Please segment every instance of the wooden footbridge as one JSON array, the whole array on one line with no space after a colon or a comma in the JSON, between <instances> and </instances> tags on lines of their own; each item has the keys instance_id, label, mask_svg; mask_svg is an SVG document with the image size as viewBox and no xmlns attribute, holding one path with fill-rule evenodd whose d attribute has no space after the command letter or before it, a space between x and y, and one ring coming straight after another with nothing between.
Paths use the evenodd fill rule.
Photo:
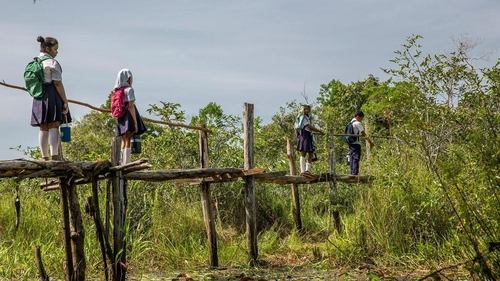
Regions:
<instances>
[{"instance_id":1,"label":"wooden footbridge","mask_svg":"<svg viewBox=\"0 0 500 281\"><path fill-rule=\"evenodd\" d=\"M127 183L132 180L151 181L173 181L180 184L197 185L200 191L201 202L209 249L209 262L211 267L218 267L217 238L211 190L212 185L217 183L240 180L244 181L244 203L246 214L246 231L249 262L254 265L258 259L257 228L255 186L255 182L291 185L293 216L297 230L302 232L298 184L330 183L332 205L337 201L336 182L355 183L370 183L373 178L369 176L336 175L333 141L329 141L329 171L308 177L296 175L294 151L289 140L287 144L287 154L289 161L289 171L273 172L254 167L254 159L253 104L244 103L243 116L244 162L242 168L208 168L208 129L204 126L196 126L146 119L147 121L191 129L199 130L199 150L200 168L181 170L151 170L146 158L123 165L119 165L121 138L114 138L112 142L112 153L110 161L42 161L21 159L0 161L0 178L13 178L20 180L31 178L57 179L41 186L44 191L60 191L60 205L63 218L62 223L62 230L64 234L65 262L66 280L85 280L86 261L84 253L85 232L83 228L81 207L77 187L83 184L91 184L92 194L86 201L85 210L92 215L95 225L102 256L105 280L125 280L127 268L125 221L127 213ZM35 254L41 280L49 280L43 264L39 248ZM332 210L332 220L338 232L342 228L338 211ZM104 196L99 196L99 184L103 181L107 182ZM70 101L103 112L109 111L76 101ZM99 200L105 197L105 210L101 212ZM330 139L339 135L329 134Z\"/></svg>"}]
</instances>

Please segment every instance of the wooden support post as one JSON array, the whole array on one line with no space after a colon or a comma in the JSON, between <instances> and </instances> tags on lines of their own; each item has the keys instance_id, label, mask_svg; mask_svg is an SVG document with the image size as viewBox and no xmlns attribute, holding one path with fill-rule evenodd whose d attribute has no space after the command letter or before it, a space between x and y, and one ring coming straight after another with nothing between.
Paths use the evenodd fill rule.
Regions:
<instances>
[{"instance_id":1,"label":"wooden support post","mask_svg":"<svg viewBox=\"0 0 500 281\"><path fill-rule=\"evenodd\" d=\"M16 233L18 231L21 221L21 203L19 193L19 181L16 180L15 183L15 195L14 204L16 212L16 216L15 227L14 229Z\"/></svg>"},{"instance_id":2,"label":"wooden support post","mask_svg":"<svg viewBox=\"0 0 500 281\"><path fill-rule=\"evenodd\" d=\"M366 162L368 166L368 171L365 173L368 175L372 174L371 173L371 147L367 137L366 139L365 137L366 156ZM366 119L365 122L364 127L365 133L368 137L368 119Z\"/></svg>"},{"instance_id":3,"label":"wooden support post","mask_svg":"<svg viewBox=\"0 0 500 281\"><path fill-rule=\"evenodd\" d=\"M248 242L248 252L251 265L256 265L258 254L256 218L255 186L255 181L253 176L245 176L245 200L246 222L246 230ZM244 169L247 170L252 169L254 164L253 147L254 143L253 128L254 108L253 104L245 103L244 105L243 120L244 148Z\"/></svg>"},{"instance_id":4,"label":"wooden support post","mask_svg":"<svg viewBox=\"0 0 500 281\"><path fill-rule=\"evenodd\" d=\"M300 200L298 184L291 183L292 201L292 211L295 224L296 228L299 233L303 232L301 217ZM295 176L297 173L296 169L295 156L293 148L291 142L289 138L287 138L287 155L289 162L289 168L291 176Z\"/></svg>"},{"instance_id":5,"label":"wooden support post","mask_svg":"<svg viewBox=\"0 0 500 281\"><path fill-rule=\"evenodd\" d=\"M100 245L101 253L103 261L103 265L105 276L105 280L108 281L109 279L109 273L110 271L108 265L108 258L112 262L112 251L106 236L105 236L103 224L100 215L100 210L98 196L98 187L99 183L97 177L92 178L92 201L91 208L92 214L96 228L96 234Z\"/></svg>"},{"instance_id":6,"label":"wooden support post","mask_svg":"<svg viewBox=\"0 0 500 281\"><path fill-rule=\"evenodd\" d=\"M64 265L66 276L66 281L72 281L73 279L74 273L72 253L71 246L70 225L69 220L69 203L68 196L69 198L68 192L69 192L66 178L60 178L61 204L61 208L63 216L62 225L63 232L64 236L65 258L65 267Z\"/></svg>"},{"instance_id":7,"label":"wooden support post","mask_svg":"<svg viewBox=\"0 0 500 281\"><path fill-rule=\"evenodd\" d=\"M73 260L74 276L74 280L85 280L85 275L86 265L84 249L84 240L85 234L83 226L83 221L78 197L76 187L73 183L73 181L70 181L67 187L68 191L69 211L69 217L71 237L71 244Z\"/></svg>"},{"instance_id":8,"label":"wooden support post","mask_svg":"<svg viewBox=\"0 0 500 281\"><path fill-rule=\"evenodd\" d=\"M114 255L113 274L114 272L113 281L124 281L126 276L126 255L125 232L126 199L126 183L122 176L121 171L114 171L112 177L113 208L114 215L113 222L113 253ZM119 165L121 148L121 137L115 137L112 144L112 165L115 166Z\"/></svg>"},{"instance_id":9,"label":"wooden support post","mask_svg":"<svg viewBox=\"0 0 500 281\"><path fill-rule=\"evenodd\" d=\"M112 179L108 179L106 183L106 196L105 201L106 199L105 206L105 212L104 233L106 240L106 241L110 241L110 223L111 203L111 191Z\"/></svg>"},{"instance_id":10,"label":"wooden support post","mask_svg":"<svg viewBox=\"0 0 500 281\"><path fill-rule=\"evenodd\" d=\"M207 234L209 250L209 258L210 266L214 268L219 266L218 258L217 243L217 237L215 225L215 221L213 204L211 195L210 190L210 184L207 182L202 182L200 185L200 191L202 206L204 221ZM208 136L206 131L199 131L200 158L201 168L208 168ZM206 128L204 125L201 127Z\"/></svg>"},{"instance_id":11,"label":"wooden support post","mask_svg":"<svg viewBox=\"0 0 500 281\"><path fill-rule=\"evenodd\" d=\"M39 277L41 281L49 281L49 277L44 267L42 258L40 246L36 246L35 251L35 259L38 270Z\"/></svg>"},{"instance_id":12,"label":"wooden support post","mask_svg":"<svg viewBox=\"0 0 500 281\"><path fill-rule=\"evenodd\" d=\"M339 202L337 186L336 173L336 165L335 146L334 142L333 129L329 135L328 142L329 150L328 159L329 169L329 173L333 175L332 181L329 181L330 185L330 203L332 210L332 221L338 234L342 232L342 224L340 214L338 208L338 204Z\"/></svg>"}]
</instances>

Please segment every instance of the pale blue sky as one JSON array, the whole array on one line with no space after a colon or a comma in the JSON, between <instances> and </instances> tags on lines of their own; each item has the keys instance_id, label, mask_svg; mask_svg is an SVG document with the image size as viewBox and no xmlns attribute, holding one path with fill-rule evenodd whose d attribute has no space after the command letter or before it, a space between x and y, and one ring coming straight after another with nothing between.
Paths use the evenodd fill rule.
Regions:
<instances>
[{"instance_id":1,"label":"pale blue sky","mask_svg":"<svg viewBox=\"0 0 500 281\"><path fill-rule=\"evenodd\" d=\"M226 112L239 115L244 102L254 102L256 114L267 120L286 101L302 99L300 94L306 82L306 91L311 100L317 96L319 85L335 78L347 82L363 79L369 74L386 78L379 69L389 65L388 61L407 36L416 33L424 36L423 44L430 53L453 49L453 38L467 37L478 43L475 54L488 56L485 65L492 65L500 55L500 0L425 0L413 1L391 0L297 1L290 0L270 1L167 1L163 0L143 1L79 1L39 0L36 5L30 0L0 0L0 32L2 36L0 47L0 80L22 85L22 73L27 62L38 53L37 35L56 37L60 43L59 60L64 70L63 79L69 97L97 105L103 103L119 69L129 67L135 75L134 86L140 109L144 110L147 105L161 100L180 103L187 114L194 114L211 100L220 104ZM38 130L29 126L31 100L27 94L0 87L0 128L3 133L0 143L0 159L22 157L21 153L8 149L16 145L37 146ZM87 113L88 109L72 105L71 110L77 118Z\"/></svg>"}]
</instances>

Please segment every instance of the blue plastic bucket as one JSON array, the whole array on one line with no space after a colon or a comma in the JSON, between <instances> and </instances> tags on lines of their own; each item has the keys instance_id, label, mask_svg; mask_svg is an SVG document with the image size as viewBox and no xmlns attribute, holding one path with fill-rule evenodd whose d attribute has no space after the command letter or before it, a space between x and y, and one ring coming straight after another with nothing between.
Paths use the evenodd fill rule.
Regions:
<instances>
[{"instance_id":1,"label":"blue plastic bucket","mask_svg":"<svg viewBox=\"0 0 500 281\"><path fill-rule=\"evenodd\" d=\"M69 124L65 123L60 126L60 133L61 141L64 142L70 142L71 140L71 128Z\"/></svg>"}]
</instances>

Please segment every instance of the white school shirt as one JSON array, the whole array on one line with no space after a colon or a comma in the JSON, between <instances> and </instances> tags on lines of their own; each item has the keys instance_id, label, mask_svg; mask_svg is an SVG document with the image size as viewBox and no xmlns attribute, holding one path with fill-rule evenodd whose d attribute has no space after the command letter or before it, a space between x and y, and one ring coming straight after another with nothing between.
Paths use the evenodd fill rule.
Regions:
<instances>
[{"instance_id":1,"label":"white school shirt","mask_svg":"<svg viewBox=\"0 0 500 281\"><path fill-rule=\"evenodd\" d=\"M356 120L356 118L354 118L350 121L352 122L353 130L354 134L359 135L361 135L364 130L364 127L362 123ZM359 139L352 144L361 144L359 140Z\"/></svg>"},{"instance_id":2,"label":"white school shirt","mask_svg":"<svg viewBox=\"0 0 500 281\"><path fill-rule=\"evenodd\" d=\"M310 116L308 116L304 114L303 117L301 125L301 128L307 130L307 131L311 131L309 127L306 127L307 125L312 126L312 124Z\"/></svg>"},{"instance_id":3,"label":"white school shirt","mask_svg":"<svg viewBox=\"0 0 500 281\"><path fill-rule=\"evenodd\" d=\"M61 81L62 79L62 69L59 63L48 54L41 52L38 57L41 58L45 56L50 58L48 59L47 59L42 62L44 74L44 82L46 83L50 83L54 80L57 81Z\"/></svg>"},{"instance_id":4,"label":"white school shirt","mask_svg":"<svg viewBox=\"0 0 500 281\"><path fill-rule=\"evenodd\" d=\"M135 97L134 90L132 87L128 87L124 89L125 97L125 102L133 102L135 101Z\"/></svg>"}]
</instances>

